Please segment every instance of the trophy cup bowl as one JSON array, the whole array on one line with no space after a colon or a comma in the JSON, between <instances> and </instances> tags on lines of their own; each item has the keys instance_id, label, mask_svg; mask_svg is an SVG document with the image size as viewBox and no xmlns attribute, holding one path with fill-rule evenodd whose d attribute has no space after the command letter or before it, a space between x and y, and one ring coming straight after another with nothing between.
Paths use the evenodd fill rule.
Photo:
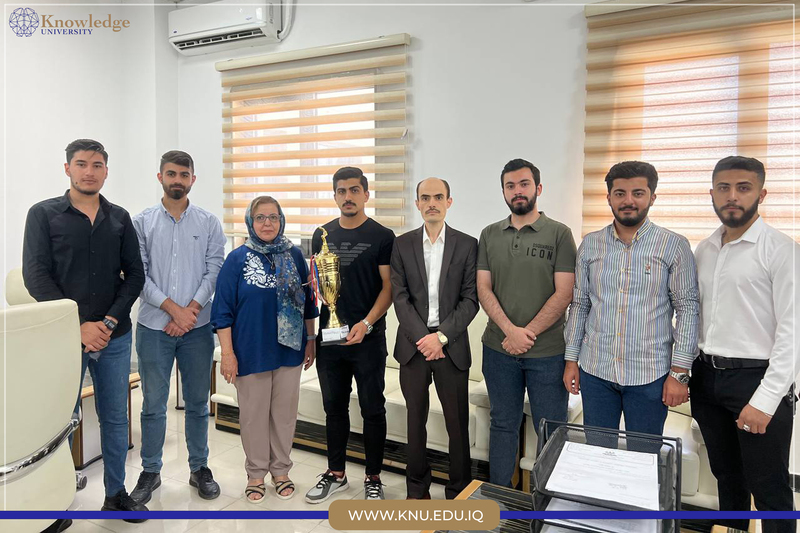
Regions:
<instances>
[{"instance_id":1,"label":"trophy cup bowl","mask_svg":"<svg viewBox=\"0 0 800 533\"><path fill-rule=\"evenodd\" d=\"M327 231L322 227L322 249L314 258L315 265L317 270L318 284L317 290L324 304L329 307L329 316L327 327L321 329L322 338L320 344L324 346L344 343L349 332L349 326L342 323L336 313L336 302L339 296L341 287L340 262L340 257L330 251L326 241Z\"/></svg>"}]
</instances>

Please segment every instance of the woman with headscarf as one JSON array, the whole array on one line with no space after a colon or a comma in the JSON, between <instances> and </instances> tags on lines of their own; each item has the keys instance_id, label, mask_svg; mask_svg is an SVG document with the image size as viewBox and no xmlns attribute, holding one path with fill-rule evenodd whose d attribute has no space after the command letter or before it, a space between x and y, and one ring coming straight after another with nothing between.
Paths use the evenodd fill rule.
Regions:
<instances>
[{"instance_id":1,"label":"woman with headscarf","mask_svg":"<svg viewBox=\"0 0 800 533\"><path fill-rule=\"evenodd\" d=\"M315 360L314 319L318 314L309 285L303 285L308 276L308 267L300 249L284 236L285 218L278 202L270 196L260 196L253 200L245 215L249 236L246 242L228 255L218 276L211 319L222 349L221 374L226 381L234 384L237 390L241 436L246 458L245 467L248 477L245 493L251 504L263 501L266 492L265 479L269 472L278 499L290 499L297 490L288 475L292 465L290 455L297 417L301 368L308 369Z\"/></svg>"}]
</instances>

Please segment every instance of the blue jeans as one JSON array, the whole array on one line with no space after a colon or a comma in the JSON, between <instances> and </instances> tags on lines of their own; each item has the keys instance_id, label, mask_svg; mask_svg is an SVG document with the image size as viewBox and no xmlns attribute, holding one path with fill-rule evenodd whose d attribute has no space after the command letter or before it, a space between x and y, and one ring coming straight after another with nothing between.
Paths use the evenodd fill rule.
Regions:
<instances>
[{"instance_id":1,"label":"blue jeans","mask_svg":"<svg viewBox=\"0 0 800 533\"><path fill-rule=\"evenodd\" d=\"M563 375L565 363L563 354L544 358L523 358L510 356L492 349L484 344L482 368L490 400L490 483L510 487L519 446L519 432L523 417L524 396L526 388L532 411L534 426L537 430L542 419L566 422L569 395L563 384Z\"/></svg>"},{"instance_id":2,"label":"blue jeans","mask_svg":"<svg viewBox=\"0 0 800 533\"><path fill-rule=\"evenodd\" d=\"M95 407L100 426L101 438L101 450L104 466L104 484L106 496L113 496L125 489L125 465L129 442L128 423L128 398L131 352L131 331L110 340L105 349L101 350L97 360L91 359L86 351L82 355L81 384L88 367L93 383ZM77 413L80 403L80 392L73 412Z\"/></svg>"},{"instance_id":3,"label":"blue jeans","mask_svg":"<svg viewBox=\"0 0 800 533\"><path fill-rule=\"evenodd\" d=\"M668 374L648 384L636 386L623 386L591 375L580 369L580 387L582 398L584 421L586 426L614 429L619 429L622 413L625 418L625 428L627 432L636 432L654 435L662 435L668 409L662 400L663 387ZM616 447L615 443L608 443ZM628 448L633 448L629 443Z\"/></svg>"},{"instance_id":4,"label":"blue jeans","mask_svg":"<svg viewBox=\"0 0 800 533\"><path fill-rule=\"evenodd\" d=\"M189 457L189 465L192 472L207 465L208 451L207 439L208 433L208 403L214 346L212 327L208 324L192 330L180 337L171 337L162 331L150 329L137 323L136 345L143 392L143 404L141 416L142 438L141 456L143 471L157 474L162 468L162 458L166 429L166 414L172 368L176 359L181 378L183 398L185 403L185 435Z\"/></svg>"}]
</instances>

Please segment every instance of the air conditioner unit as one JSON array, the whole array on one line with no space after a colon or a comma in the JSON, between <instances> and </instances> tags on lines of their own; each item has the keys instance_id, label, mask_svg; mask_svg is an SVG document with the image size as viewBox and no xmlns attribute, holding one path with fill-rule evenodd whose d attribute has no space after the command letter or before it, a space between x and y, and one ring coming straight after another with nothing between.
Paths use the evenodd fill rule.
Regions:
<instances>
[{"instance_id":1,"label":"air conditioner unit","mask_svg":"<svg viewBox=\"0 0 800 533\"><path fill-rule=\"evenodd\" d=\"M174 10L169 13L169 41L178 52L185 55L194 55L205 54L233 48L262 45L279 41L279 34L282 29L282 9L280 3L266 2L243 4L242 0L222 0L222 1Z\"/></svg>"}]
</instances>

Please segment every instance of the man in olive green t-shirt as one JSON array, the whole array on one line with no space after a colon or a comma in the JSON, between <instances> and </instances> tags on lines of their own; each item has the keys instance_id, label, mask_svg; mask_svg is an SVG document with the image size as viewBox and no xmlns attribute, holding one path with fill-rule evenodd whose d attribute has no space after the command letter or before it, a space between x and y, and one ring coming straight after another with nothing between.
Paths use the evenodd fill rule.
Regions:
<instances>
[{"instance_id":1,"label":"man in olive green t-shirt","mask_svg":"<svg viewBox=\"0 0 800 533\"><path fill-rule=\"evenodd\" d=\"M542 192L539 169L523 159L514 159L505 165L501 174L501 183L505 200L511 211L510 217L488 226L481 233L478 252L477 279L479 301L490 319L483 337L483 369L491 406L490 443L490 482L510 487L515 464L526 387L531 406L534 428L542 419L566 421L568 396L562 382L565 346L563 331L566 310L572 298L576 253L576 247L570 228L537 211L537 198Z\"/></svg>"}]
</instances>

